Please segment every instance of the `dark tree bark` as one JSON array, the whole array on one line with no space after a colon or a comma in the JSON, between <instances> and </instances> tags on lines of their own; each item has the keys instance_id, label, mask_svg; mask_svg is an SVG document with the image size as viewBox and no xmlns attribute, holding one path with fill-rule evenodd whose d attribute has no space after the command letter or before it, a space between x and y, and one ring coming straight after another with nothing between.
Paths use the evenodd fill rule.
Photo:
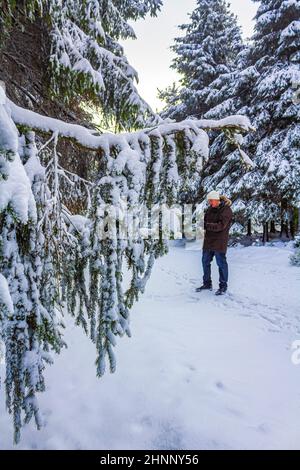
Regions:
<instances>
[{"instance_id":1,"label":"dark tree bark","mask_svg":"<svg viewBox=\"0 0 300 470\"><path fill-rule=\"evenodd\" d=\"M22 0L17 5L7 34L0 35L0 80L4 81L7 95L15 104L43 115L59 119L69 123L82 125L92 129L97 129L91 124L92 119L88 112L80 108L80 99L65 106L63 96L55 99L51 98L50 87L49 58L51 41L49 27L45 18L38 18L33 21L29 21L24 14ZM63 164L64 168L77 174L81 177L87 179L91 166L87 157L88 150L84 149L69 141L59 142L59 152L64 154ZM0 0L0 9L2 4Z\"/></svg>"},{"instance_id":2,"label":"dark tree bark","mask_svg":"<svg viewBox=\"0 0 300 470\"><path fill-rule=\"evenodd\" d=\"M276 221L271 221L270 228L270 233L274 233L272 234L276 233L275 222Z\"/></svg>"},{"instance_id":3,"label":"dark tree bark","mask_svg":"<svg viewBox=\"0 0 300 470\"><path fill-rule=\"evenodd\" d=\"M299 208L294 207L293 209L292 207L291 215L290 228L291 238L294 239L300 227L299 226L299 215L300 211Z\"/></svg>"},{"instance_id":4,"label":"dark tree bark","mask_svg":"<svg viewBox=\"0 0 300 470\"><path fill-rule=\"evenodd\" d=\"M247 236L251 236L252 234L252 223L251 219L248 219L247 226Z\"/></svg>"},{"instance_id":5,"label":"dark tree bark","mask_svg":"<svg viewBox=\"0 0 300 470\"><path fill-rule=\"evenodd\" d=\"M294 239L296 234L296 226L297 228L296 222L295 211L293 210L292 216L290 222L290 234L292 239Z\"/></svg>"},{"instance_id":6,"label":"dark tree bark","mask_svg":"<svg viewBox=\"0 0 300 470\"><path fill-rule=\"evenodd\" d=\"M289 224L286 221L282 220L281 226L281 230L280 237L282 238L284 235L286 238L290 238L289 228Z\"/></svg>"},{"instance_id":7,"label":"dark tree bark","mask_svg":"<svg viewBox=\"0 0 300 470\"><path fill-rule=\"evenodd\" d=\"M269 242L269 223L267 222L263 224L263 243Z\"/></svg>"},{"instance_id":8,"label":"dark tree bark","mask_svg":"<svg viewBox=\"0 0 300 470\"><path fill-rule=\"evenodd\" d=\"M280 235L281 239L285 234L286 238L288 238L290 237L289 232L288 213L288 205L287 200L283 199L282 198L281 205L281 230Z\"/></svg>"}]
</instances>

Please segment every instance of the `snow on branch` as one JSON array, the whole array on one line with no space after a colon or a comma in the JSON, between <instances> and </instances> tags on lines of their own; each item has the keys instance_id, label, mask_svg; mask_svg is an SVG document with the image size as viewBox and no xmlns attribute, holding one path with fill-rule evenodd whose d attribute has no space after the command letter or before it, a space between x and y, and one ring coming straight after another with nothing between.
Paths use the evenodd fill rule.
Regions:
<instances>
[{"instance_id":1,"label":"snow on branch","mask_svg":"<svg viewBox=\"0 0 300 470\"><path fill-rule=\"evenodd\" d=\"M0 87L0 270L0 309L12 318L5 322L5 344L7 369L6 390L8 409L14 416L15 443L19 441L23 421L27 422L34 416L38 430L41 426L37 395L45 388L43 371L46 363L53 362L48 352L59 352L65 346L62 335L63 322L61 313L64 307L84 330L96 347L96 375L102 377L108 365L111 373L116 371L116 356L114 352L118 336L131 336L130 323L130 309L143 293L156 259L168 251L168 236L160 227L160 215L153 217L149 233L149 221L144 218L153 208L167 205L171 207L187 197L193 200L198 192L203 161L207 161L209 154L209 130L221 130L239 150L242 143L242 134L253 130L248 117L236 115L220 120L198 120L188 119L178 123L170 120L161 121L155 126L138 131L117 134L109 133L99 134L83 126L71 124L19 107L6 97L4 89ZM87 181L63 166L57 147L59 138L71 139L83 148L102 151L103 155L97 171L87 176ZM34 132L51 135L49 139L38 147ZM129 286L123 276L124 265L128 267L130 278ZM245 163L250 164L246 154L241 154ZM174 223L170 232L179 231ZM67 206L71 198L72 209ZM81 205L73 204L80 200Z\"/></svg>"},{"instance_id":2,"label":"snow on branch","mask_svg":"<svg viewBox=\"0 0 300 470\"><path fill-rule=\"evenodd\" d=\"M67 123L60 120L42 115L18 106L7 98L7 105L10 109L12 120L18 125L22 125L41 132L48 133L58 132L61 137L67 138L75 140L78 144L88 149L94 150L101 149L107 152L111 146L124 146L124 139L130 141L133 136L138 139L144 134L151 136L158 132L162 137L171 134L175 134L187 130L191 130L198 134L200 129L207 130L214 129L247 132L254 130L247 116L235 115L219 120L195 120L189 119L178 123L165 121L153 128L147 128L136 132L119 134L107 133L100 135L93 135L93 131L83 126Z\"/></svg>"}]
</instances>

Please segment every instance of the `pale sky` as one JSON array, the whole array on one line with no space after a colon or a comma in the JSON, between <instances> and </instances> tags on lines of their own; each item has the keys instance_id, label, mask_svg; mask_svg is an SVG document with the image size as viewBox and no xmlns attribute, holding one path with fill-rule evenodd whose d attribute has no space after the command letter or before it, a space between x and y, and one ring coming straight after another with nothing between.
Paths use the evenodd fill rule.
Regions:
<instances>
[{"instance_id":1,"label":"pale sky","mask_svg":"<svg viewBox=\"0 0 300 470\"><path fill-rule=\"evenodd\" d=\"M162 110L162 104L157 97L157 88L163 89L170 85L175 81L178 81L178 76L174 70L170 69L173 53L168 49L173 43L173 39L183 33L178 29L178 25L189 21L188 13L192 12L196 5L196 0L163 0L163 6L161 11L155 19L149 16L144 20L140 20L132 24L136 33L137 39L122 41L125 50L125 54L128 58L131 65L137 70L139 77L139 83L137 87L141 96L150 104L155 111ZM258 7L258 3L251 0L229 0L232 10L238 17L245 38L251 37L253 30L253 22L252 20L256 13Z\"/></svg>"}]
</instances>

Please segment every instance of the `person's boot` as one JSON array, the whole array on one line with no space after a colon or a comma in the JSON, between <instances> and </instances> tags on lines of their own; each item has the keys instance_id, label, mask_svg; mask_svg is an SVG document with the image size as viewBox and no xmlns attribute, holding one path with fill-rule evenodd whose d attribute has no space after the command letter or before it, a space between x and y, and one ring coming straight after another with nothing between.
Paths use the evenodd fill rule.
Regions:
<instances>
[{"instance_id":1,"label":"person's boot","mask_svg":"<svg viewBox=\"0 0 300 470\"><path fill-rule=\"evenodd\" d=\"M222 286L216 291L215 295L219 296L222 295L226 294L227 290L227 287Z\"/></svg>"},{"instance_id":2,"label":"person's boot","mask_svg":"<svg viewBox=\"0 0 300 470\"><path fill-rule=\"evenodd\" d=\"M200 287L196 288L196 292L201 292L207 290L208 290L212 291L213 287L212 289L212 285L208 284L207 285L205 284Z\"/></svg>"}]
</instances>

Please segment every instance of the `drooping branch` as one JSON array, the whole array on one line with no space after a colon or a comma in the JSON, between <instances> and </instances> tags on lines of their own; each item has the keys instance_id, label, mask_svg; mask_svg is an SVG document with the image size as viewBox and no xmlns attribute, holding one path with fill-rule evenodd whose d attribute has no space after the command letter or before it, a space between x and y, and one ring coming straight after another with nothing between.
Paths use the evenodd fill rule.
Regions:
<instances>
[{"instance_id":1,"label":"drooping branch","mask_svg":"<svg viewBox=\"0 0 300 470\"><path fill-rule=\"evenodd\" d=\"M156 131L163 137L171 134L175 135L180 132L189 130L197 135L200 129L208 131L211 130L226 130L233 134L236 133L244 133L254 130L249 120L246 116L238 115L230 116L224 119L218 120L194 120L190 119L178 123L163 121L158 126L131 133L114 134L112 133L105 133L101 135L94 135L93 131L83 126L67 123L57 119L48 117L20 107L7 98L7 104L10 110L12 119L16 124L28 127L31 129L45 134L50 133L57 132L60 137L73 140L78 144L86 149L95 150L101 149L105 152L108 152L110 147L119 146L121 149L124 145L124 139L128 142L132 139L139 139L142 134L152 136Z\"/></svg>"},{"instance_id":2,"label":"drooping branch","mask_svg":"<svg viewBox=\"0 0 300 470\"><path fill-rule=\"evenodd\" d=\"M59 352L62 346L60 311L65 308L96 344L96 370L99 377L105 373L107 358L111 373L116 370L115 348L117 337L130 336L130 308L144 291L156 259L168 251L168 243L161 222L160 207L166 204L171 206L181 202L183 194L190 190L193 195L197 192L203 162L209 158L209 137L206 131L219 129L224 132L228 140L239 147L241 139L237 136L253 128L245 116L232 116L219 121L205 120L187 120L180 123L164 120L157 126L130 133L96 135L87 128L44 116L19 107L6 98L4 90L0 87L0 214L0 271L5 280L1 289L10 293L13 305L13 314L4 319L5 342L7 354L13 353L23 365L19 367L13 360L9 362L9 378L6 382L7 409L14 414L15 440L19 440L23 415L28 422L34 415L38 429L41 423L36 395L45 389L43 371L44 363L52 361L48 352ZM63 155L57 147L59 139L71 139L84 149L98 151L100 158L96 162L88 161L91 171L86 180L64 167ZM87 202L69 210L68 201L76 198ZM53 136L46 142L36 141L34 130L40 135L49 134ZM124 276L125 265L130 276L129 287ZM15 344L15 334L22 339ZM149 211L155 214L148 219Z\"/></svg>"}]
</instances>

